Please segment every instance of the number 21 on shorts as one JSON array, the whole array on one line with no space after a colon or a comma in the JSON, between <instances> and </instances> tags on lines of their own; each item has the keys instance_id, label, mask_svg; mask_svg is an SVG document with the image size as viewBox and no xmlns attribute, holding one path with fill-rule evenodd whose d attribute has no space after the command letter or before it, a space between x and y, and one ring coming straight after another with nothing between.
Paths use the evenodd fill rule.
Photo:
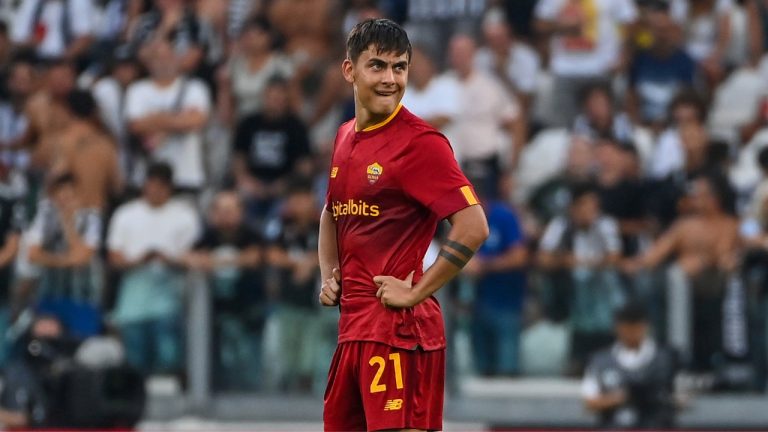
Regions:
<instances>
[{"instance_id":1,"label":"number 21 on shorts","mask_svg":"<svg viewBox=\"0 0 768 432\"><path fill-rule=\"evenodd\" d=\"M383 357L379 356L375 356L369 359L369 365L372 366L378 367L377 371L370 385L370 392L373 393L384 392L387 388L386 384L380 382L383 375L387 367L387 363ZM401 365L399 353L390 353L388 357L394 368L396 389L403 389L403 382Z\"/></svg>"}]
</instances>

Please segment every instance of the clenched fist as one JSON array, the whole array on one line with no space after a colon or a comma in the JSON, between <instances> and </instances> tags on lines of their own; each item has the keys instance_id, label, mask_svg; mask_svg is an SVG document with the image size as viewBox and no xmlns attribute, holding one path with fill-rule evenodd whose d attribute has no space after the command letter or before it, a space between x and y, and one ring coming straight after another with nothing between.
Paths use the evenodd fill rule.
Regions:
<instances>
[{"instance_id":1,"label":"clenched fist","mask_svg":"<svg viewBox=\"0 0 768 432\"><path fill-rule=\"evenodd\" d=\"M339 303L341 295L341 274L339 268L334 268L332 271L332 277L323 281L319 297L320 303L325 306L337 306Z\"/></svg>"}]
</instances>

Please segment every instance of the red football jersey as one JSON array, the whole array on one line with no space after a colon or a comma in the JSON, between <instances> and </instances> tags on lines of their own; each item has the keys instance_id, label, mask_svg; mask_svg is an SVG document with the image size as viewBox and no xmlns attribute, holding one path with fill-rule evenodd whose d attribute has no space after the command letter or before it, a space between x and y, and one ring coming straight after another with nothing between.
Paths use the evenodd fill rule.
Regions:
<instances>
[{"instance_id":1,"label":"red football jersey","mask_svg":"<svg viewBox=\"0 0 768 432\"><path fill-rule=\"evenodd\" d=\"M468 206L478 204L473 188L459 168L447 138L400 105L387 120L357 133L353 119L340 127L335 141L325 210L331 212L336 222L338 248L342 279L342 295L340 303L339 343L350 341L374 341L405 349L414 349L417 345L426 350L442 349L446 346L440 305L433 296L413 308L395 309L384 307L376 296L378 288L373 281L374 276L387 275L402 279L415 270L414 285L422 276L422 261L439 221Z\"/></svg>"}]
</instances>

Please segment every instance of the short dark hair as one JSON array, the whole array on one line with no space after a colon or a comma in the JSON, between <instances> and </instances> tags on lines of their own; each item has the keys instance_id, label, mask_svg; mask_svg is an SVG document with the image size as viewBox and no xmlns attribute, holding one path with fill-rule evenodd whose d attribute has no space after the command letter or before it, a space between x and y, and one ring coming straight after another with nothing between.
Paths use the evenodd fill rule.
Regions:
<instances>
[{"instance_id":1,"label":"short dark hair","mask_svg":"<svg viewBox=\"0 0 768 432\"><path fill-rule=\"evenodd\" d=\"M346 52L347 56L352 62L356 62L362 52L372 46L375 48L378 53L387 52L392 52L399 56L406 52L409 62L412 55L412 47L407 34L403 28L395 22L388 19L377 18L365 20L355 25L348 35L346 43Z\"/></svg>"},{"instance_id":2,"label":"short dark hair","mask_svg":"<svg viewBox=\"0 0 768 432\"><path fill-rule=\"evenodd\" d=\"M615 311L614 316L614 321L617 323L622 323L631 324L644 323L648 322L648 315L645 306L639 302L635 301L630 301Z\"/></svg>"},{"instance_id":3,"label":"short dark hair","mask_svg":"<svg viewBox=\"0 0 768 432\"><path fill-rule=\"evenodd\" d=\"M684 89L677 94L669 104L669 117L673 118L674 111L680 106L692 106L696 111L698 120L703 123L706 119L707 115L707 106L701 95L693 89Z\"/></svg>"},{"instance_id":4,"label":"short dark hair","mask_svg":"<svg viewBox=\"0 0 768 432\"><path fill-rule=\"evenodd\" d=\"M97 112L97 108L95 100L89 91L77 89L70 92L67 96L67 105L70 112L75 115L75 117L83 119L88 118L92 118Z\"/></svg>"},{"instance_id":5,"label":"short dark hair","mask_svg":"<svg viewBox=\"0 0 768 432\"><path fill-rule=\"evenodd\" d=\"M598 190L597 185L588 181L576 183L571 185L569 189L570 195L570 202L572 206L576 201L583 197L587 195L593 194L597 194Z\"/></svg>"},{"instance_id":6,"label":"short dark hair","mask_svg":"<svg viewBox=\"0 0 768 432\"><path fill-rule=\"evenodd\" d=\"M155 162L148 167L146 176L146 180L152 179L161 181L169 186L173 186L173 170L171 166L167 163L163 162Z\"/></svg>"},{"instance_id":7,"label":"short dark hair","mask_svg":"<svg viewBox=\"0 0 768 432\"><path fill-rule=\"evenodd\" d=\"M589 98L590 98L595 94L602 94L606 96L606 97L613 106L614 102L614 96L613 91L611 87L608 83L598 82L596 83L592 83L585 86L578 92L578 99L581 106L585 105Z\"/></svg>"}]
</instances>

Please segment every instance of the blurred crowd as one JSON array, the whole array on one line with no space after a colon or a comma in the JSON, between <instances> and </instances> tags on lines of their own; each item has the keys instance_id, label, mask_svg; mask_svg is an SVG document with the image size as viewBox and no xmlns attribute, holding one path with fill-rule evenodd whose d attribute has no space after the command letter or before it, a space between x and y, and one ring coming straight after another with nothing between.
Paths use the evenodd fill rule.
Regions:
<instances>
[{"instance_id":1,"label":"blurred crowd","mask_svg":"<svg viewBox=\"0 0 768 432\"><path fill-rule=\"evenodd\" d=\"M451 340L450 371L488 376L580 375L595 351L613 343L614 312L629 302L646 308L652 337L672 349L683 369L711 377L714 387L765 391L768 338L768 59L768 0L8 0L0 9L0 362L11 365L40 317L56 317L68 339L110 338L122 344L121 359L144 374L184 374L188 290L191 278L207 282L212 302L212 380L216 390L321 391L334 346L337 311L317 306L317 232L336 127L354 116L352 90L340 73L345 34L361 19L386 16L404 25L415 48L403 105L445 133L484 204L492 234L458 281L440 292Z\"/></svg>"}]
</instances>

